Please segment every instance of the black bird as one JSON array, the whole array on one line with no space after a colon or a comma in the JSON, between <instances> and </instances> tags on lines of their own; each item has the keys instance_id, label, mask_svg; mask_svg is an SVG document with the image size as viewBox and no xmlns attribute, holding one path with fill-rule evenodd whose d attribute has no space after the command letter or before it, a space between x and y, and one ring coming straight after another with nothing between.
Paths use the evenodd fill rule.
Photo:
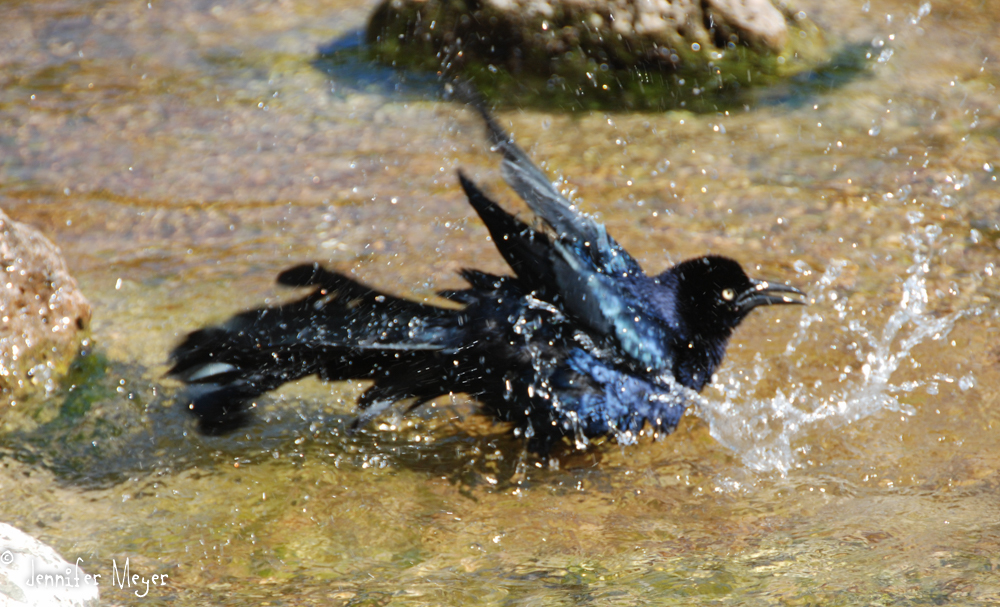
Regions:
<instances>
[{"instance_id":1,"label":"black bird","mask_svg":"<svg viewBox=\"0 0 1000 607\"><path fill-rule=\"evenodd\" d=\"M279 284L313 289L303 300L241 313L222 325L194 331L173 352L171 374L190 385L189 407L206 433L225 432L242 424L254 398L287 382L315 374L328 381L367 379L375 381L360 399L356 426L368 422L398 401L408 402L407 412L441 395L464 392L479 400L487 414L512 423L534 452L546 453L554 440L567 435L583 446L589 438L612 434L621 442L632 443L647 423L659 434L673 431L687 406L689 390L700 391L720 364L730 335L751 310L761 305L802 303L793 287L748 278L736 261L715 255L685 261L652 278L596 221L576 210L499 126L481 103L472 103L486 121L491 142L503 154L502 175L545 225L537 230L501 209L459 171L461 186L515 276L497 276L470 269L461 272L469 288L440 294L462 306L457 309L422 304L383 293L313 263L292 268L278 276Z\"/></svg>"}]
</instances>

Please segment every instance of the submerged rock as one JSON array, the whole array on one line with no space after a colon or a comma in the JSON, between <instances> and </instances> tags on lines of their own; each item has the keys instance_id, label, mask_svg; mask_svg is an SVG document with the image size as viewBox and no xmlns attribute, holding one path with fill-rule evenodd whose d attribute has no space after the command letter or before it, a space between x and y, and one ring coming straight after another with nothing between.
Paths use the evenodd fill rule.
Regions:
<instances>
[{"instance_id":1,"label":"submerged rock","mask_svg":"<svg viewBox=\"0 0 1000 607\"><path fill-rule=\"evenodd\" d=\"M718 93L726 94L750 85L765 84L815 66L828 59L824 37L803 12L794 12L783 1L780 8L766 0L404 0L384 0L370 19L366 38L380 61L394 66L430 70L445 76L462 76L472 79L487 95L518 98L520 102L558 103L564 100L579 108L661 109L718 103Z\"/></svg>"},{"instance_id":2,"label":"submerged rock","mask_svg":"<svg viewBox=\"0 0 1000 607\"><path fill-rule=\"evenodd\" d=\"M20 394L33 387L53 388L53 378L68 365L77 351L81 333L90 321L90 306L69 273L57 247L31 226L12 220L0 210L0 393L12 402Z\"/></svg>"}]
</instances>

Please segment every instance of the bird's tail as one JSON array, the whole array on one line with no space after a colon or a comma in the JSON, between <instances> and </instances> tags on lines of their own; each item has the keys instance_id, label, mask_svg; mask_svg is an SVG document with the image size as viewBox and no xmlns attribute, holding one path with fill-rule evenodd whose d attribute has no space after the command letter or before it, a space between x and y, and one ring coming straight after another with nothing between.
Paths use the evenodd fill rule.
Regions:
<instances>
[{"instance_id":1,"label":"bird's tail","mask_svg":"<svg viewBox=\"0 0 1000 607\"><path fill-rule=\"evenodd\" d=\"M358 405L370 411L361 419L365 421L397 400L416 396L418 404L439 395L430 390L422 394L419 374L436 366L441 356L453 351L461 342L459 310L431 306L380 293L348 277L328 271L317 264L307 264L288 269L278 277L279 284L294 287L313 287L311 294L295 302L243 312L220 325L192 332L172 353L170 374L189 385L188 408L199 418L202 432L217 434L237 428L245 422L252 399L287 382L315 374L326 380L375 379L377 383L363 395Z\"/></svg>"}]
</instances>

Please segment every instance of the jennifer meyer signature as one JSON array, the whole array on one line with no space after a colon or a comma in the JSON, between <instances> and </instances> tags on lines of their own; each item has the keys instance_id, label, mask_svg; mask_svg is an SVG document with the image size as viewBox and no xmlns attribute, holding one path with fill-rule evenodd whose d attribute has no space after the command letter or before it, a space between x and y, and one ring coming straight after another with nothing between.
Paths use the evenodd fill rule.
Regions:
<instances>
[{"instance_id":1,"label":"jennifer meyer signature","mask_svg":"<svg viewBox=\"0 0 1000 607\"><path fill-rule=\"evenodd\" d=\"M82 571L83 559L77 558L75 564L63 563L61 567L54 567L52 561L42 558L36 567L36 559L26 554L5 550L0 553L0 568L16 570L20 570L19 580L21 585L30 589L82 589L90 587L97 587L106 582L101 574L91 574ZM120 567L116 559L112 559L110 579L111 586L116 586L120 589L135 589L134 594L138 597L146 597L151 587L167 585L168 574L155 574L149 577L131 572L129 558L125 558L124 566Z\"/></svg>"}]
</instances>

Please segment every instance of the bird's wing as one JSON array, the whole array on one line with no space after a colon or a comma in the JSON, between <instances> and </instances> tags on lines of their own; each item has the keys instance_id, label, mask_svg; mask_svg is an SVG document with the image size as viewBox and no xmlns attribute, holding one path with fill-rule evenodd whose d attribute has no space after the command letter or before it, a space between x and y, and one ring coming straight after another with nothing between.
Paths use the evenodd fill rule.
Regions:
<instances>
[{"instance_id":1,"label":"bird's wing","mask_svg":"<svg viewBox=\"0 0 1000 607\"><path fill-rule=\"evenodd\" d=\"M498 206L460 172L459 177L470 203L486 225L498 250L528 289L562 307L579 321L600 334L611 336L633 360L643 367L658 369L668 368L673 364L668 345L671 341L672 329L648 313L635 293L625 285L637 277L610 275L594 265L592 258L578 253L578 246L565 239L553 241L544 234L536 232Z\"/></svg>"},{"instance_id":2,"label":"bird's wing","mask_svg":"<svg viewBox=\"0 0 1000 607\"><path fill-rule=\"evenodd\" d=\"M674 329L651 313L633 290L626 287L624 280L596 271L574 256L563 254L560 258L567 268L556 273L558 288L565 300L564 304L573 315L603 334L612 336L626 354L641 366L651 370L671 368L674 364L670 348L674 335ZM557 242L556 249L563 249L568 245Z\"/></svg>"},{"instance_id":3,"label":"bird's wing","mask_svg":"<svg viewBox=\"0 0 1000 607\"><path fill-rule=\"evenodd\" d=\"M469 202L486 226L497 249L514 272L525 284L530 291L549 293L554 283L556 270L553 266L553 247L550 239L546 234L538 232L508 213L488 197L470 180L460 170L459 178Z\"/></svg>"},{"instance_id":4,"label":"bird's wing","mask_svg":"<svg viewBox=\"0 0 1000 607\"><path fill-rule=\"evenodd\" d=\"M608 235L604 226L582 212L556 189L548 178L531 160L495 120L480 97L467 86L456 88L459 97L478 111L486 124L491 144L503 154L502 173L505 180L541 219L555 231L557 238L574 244L574 253L588 258L597 270L605 274L641 276L643 272L639 263L612 238Z\"/></svg>"}]
</instances>

